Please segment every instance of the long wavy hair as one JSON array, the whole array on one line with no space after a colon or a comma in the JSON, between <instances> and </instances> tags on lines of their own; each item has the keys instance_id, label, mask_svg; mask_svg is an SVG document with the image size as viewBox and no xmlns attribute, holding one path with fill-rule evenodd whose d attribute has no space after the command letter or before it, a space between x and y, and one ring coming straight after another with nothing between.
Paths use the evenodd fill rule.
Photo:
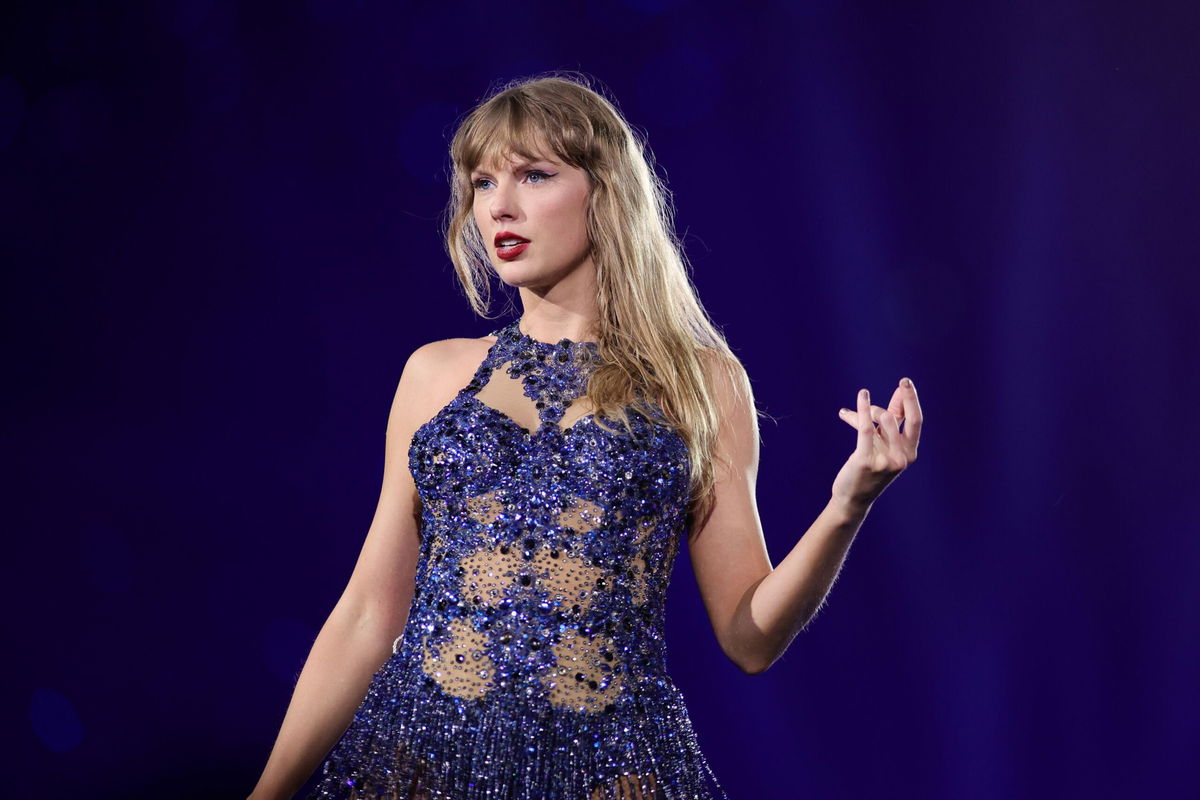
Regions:
<instances>
[{"instance_id":1,"label":"long wavy hair","mask_svg":"<svg viewBox=\"0 0 1200 800\"><path fill-rule=\"evenodd\" d=\"M533 160L550 156L585 171L590 179L587 227L598 287L595 336L601 360L591 374L586 394L598 425L609 419L629 430L628 411L647 414L646 400L654 402L662 413L652 415L673 427L688 445L690 468L690 522L706 521L713 505L717 434L724 409L718 407L713 381L726 381L732 397L757 411L746 370L703 309L689 275L690 268L674 230L674 212L667 187L655 173L651 151L610 101L592 88L588 78L578 73L556 72L512 81L496 90L467 115L457 129L450 146L451 197L443 218L446 248L466 297L477 314L489 319L493 268L473 214L473 190L470 175L476 167L518 155Z\"/></svg>"}]
</instances>

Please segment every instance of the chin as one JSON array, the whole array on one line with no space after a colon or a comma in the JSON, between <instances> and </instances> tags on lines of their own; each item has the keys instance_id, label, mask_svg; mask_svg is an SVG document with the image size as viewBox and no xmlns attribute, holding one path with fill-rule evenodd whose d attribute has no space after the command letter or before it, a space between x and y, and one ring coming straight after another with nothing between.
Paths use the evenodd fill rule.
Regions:
<instances>
[{"instance_id":1,"label":"chin","mask_svg":"<svg viewBox=\"0 0 1200 800\"><path fill-rule=\"evenodd\" d=\"M534 267L527 267L521 263L503 263L496 271L502 282L513 287L535 287L539 285L554 283L559 276L547 273Z\"/></svg>"}]
</instances>

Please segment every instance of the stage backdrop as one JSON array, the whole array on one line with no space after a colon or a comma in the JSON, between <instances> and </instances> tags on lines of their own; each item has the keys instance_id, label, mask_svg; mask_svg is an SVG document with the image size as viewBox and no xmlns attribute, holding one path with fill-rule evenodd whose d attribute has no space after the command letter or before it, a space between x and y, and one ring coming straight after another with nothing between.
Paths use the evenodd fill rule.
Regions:
<instances>
[{"instance_id":1,"label":"stage backdrop","mask_svg":"<svg viewBox=\"0 0 1200 800\"><path fill-rule=\"evenodd\" d=\"M27 3L0 12L0 257L4 275L5 665L10 798L244 798L266 758L308 648L348 577L378 499L388 407L407 355L429 340L487 334L514 316L501 295L493 319L476 319L457 290L437 229L447 190L447 145L458 119L496 83L553 68L594 76L648 140L678 207L677 221L703 302L745 363L764 411L758 502L771 556L778 563L820 510L856 435L836 415L862 385L886 399L902 375L914 378L927 416L919 461L884 493L865 523L827 605L768 673L747 677L719 652L683 551L668 605L670 662L715 771L733 798L1111 798L1200 796L1194 758L1200 731L1197 307L1200 15L1192 4L1057 2L691 2L664 0L514 3L140 1Z\"/></svg>"}]
</instances>

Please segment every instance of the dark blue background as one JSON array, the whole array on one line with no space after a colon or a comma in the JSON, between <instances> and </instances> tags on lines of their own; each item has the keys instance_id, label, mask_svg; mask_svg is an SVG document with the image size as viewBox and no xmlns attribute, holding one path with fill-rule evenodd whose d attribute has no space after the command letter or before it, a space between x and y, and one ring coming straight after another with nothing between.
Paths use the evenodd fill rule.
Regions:
<instances>
[{"instance_id":1,"label":"dark blue background","mask_svg":"<svg viewBox=\"0 0 1200 800\"><path fill-rule=\"evenodd\" d=\"M483 335L499 322L475 319L456 287L436 228L447 191L446 149L456 121L497 82L547 69L579 69L599 79L649 141L672 191L702 300L746 364L765 411L758 501L773 561L780 561L822 508L855 434L835 414L864 385L885 400L903 374L915 379L927 417L920 459L875 505L824 610L768 673L748 678L719 652L682 553L668 610L671 664L712 764L733 798L1113 798L1200 795L1193 759L1200 736L1200 517L1197 513L1197 417L1200 14L1194 4L1063 2L687 2L385 3L378 0L255 3L183 2L28 4L0 12L0 254L4 276L6 523L6 707L11 709L7 797L245 797L265 760L308 646L346 582L378 497L388 405L408 353L431 339Z\"/></svg>"}]
</instances>

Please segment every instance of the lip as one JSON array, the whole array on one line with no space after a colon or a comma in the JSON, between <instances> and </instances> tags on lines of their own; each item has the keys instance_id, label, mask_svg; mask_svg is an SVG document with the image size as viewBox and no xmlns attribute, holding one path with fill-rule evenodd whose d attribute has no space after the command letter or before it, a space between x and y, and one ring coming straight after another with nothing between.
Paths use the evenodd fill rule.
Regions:
<instances>
[{"instance_id":1,"label":"lip","mask_svg":"<svg viewBox=\"0 0 1200 800\"><path fill-rule=\"evenodd\" d=\"M509 248L497 248L497 256L504 260L510 260L514 259L522 253L529 247L530 243L526 241Z\"/></svg>"},{"instance_id":2,"label":"lip","mask_svg":"<svg viewBox=\"0 0 1200 800\"><path fill-rule=\"evenodd\" d=\"M517 239L528 244L528 239L517 234L507 231L502 231L497 233L494 239L494 246L499 247L501 242L507 239Z\"/></svg>"}]
</instances>

